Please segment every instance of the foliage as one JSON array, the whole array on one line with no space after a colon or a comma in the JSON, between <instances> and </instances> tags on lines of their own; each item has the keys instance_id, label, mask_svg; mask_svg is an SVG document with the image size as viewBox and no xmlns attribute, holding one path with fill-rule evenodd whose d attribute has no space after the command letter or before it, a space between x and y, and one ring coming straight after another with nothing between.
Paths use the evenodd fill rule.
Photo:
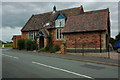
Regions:
<instances>
[{"instance_id":1,"label":"foliage","mask_svg":"<svg viewBox=\"0 0 120 80\"><path fill-rule=\"evenodd\" d=\"M6 42L8 43L3 43L0 45L4 44L4 47L12 47L13 46L13 42Z\"/></svg>"},{"instance_id":2,"label":"foliage","mask_svg":"<svg viewBox=\"0 0 120 80\"><path fill-rule=\"evenodd\" d=\"M52 53L55 53L56 51L57 50L53 47L51 47L49 51Z\"/></svg>"},{"instance_id":3,"label":"foliage","mask_svg":"<svg viewBox=\"0 0 120 80\"><path fill-rule=\"evenodd\" d=\"M60 45L54 45L54 47L52 47L56 50L54 51L59 51L60 49Z\"/></svg>"},{"instance_id":4,"label":"foliage","mask_svg":"<svg viewBox=\"0 0 120 80\"><path fill-rule=\"evenodd\" d=\"M18 49L20 50L24 49L29 50L36 50L37 49L37 45L36 42L30 39L19 39L18 42Z\"/></svg>"},{"instance_id":5,"label":"foliage","mask_svg":"<svg viewBox=\"0 0 120 80\"><path fill-rule=\"evenodd\" d=\"M48 43L45 48L45 49L40 50L43 51L41 50L45 51L48 51L52 53L53 53L60 50L60 46L58 45L53 45L52 36L52 30L50 30L49 33L48 39Z\"/></svg>"},{"instance_id":6,"label":"foliage","mask_svg":"<svg viewBox=\"0 0 120 80\"><path fill-rule=\"evenodd\" d=\"M45 48L46 51L50 51L53 46L52 37L52 31L50 30L48 38L48 43Z\"/></svg>"},{"instance_id":7,"label":"foliage","mask_svg":"<svg viewBox=\"0 0 120 80\"><path fill-rule=\"evenodd\" d=\"M25 42L25 48L26 50L30 50L31 49L31 45L32 41L31 39L26 39Z\"/></svg>"},{"instance_id":8,"label":"foliage","mask_svg":"<svg viewBox=\"0 0 120 80\"><path fill-rule=\"evenodd\" d=\"M18 45L18 49L21 50L25 48L25 40L23 39L19 39L17 43Z\"/></svg>"},{"instance_id":9,"label":"foliage","mask_svg":"<svg viewBox=\"0 0 120 80\"><path fill-rule=\"evenodd\" d=\"M63 45L66 45L66 42L62 42Z\"/></svg>"},{"instance_id":10,"label":"foliage","mask_svg":"<svg viewBox=\"0 0 120 80\"><path fill-rule=\"evenodd\" d=\"M110 38L110 40L109 40L113 47L115 44L115 39L114 38Z\"/></svg>"},{"instance_id":11,"label":"foliage","mask_svg":"<svg viewBox=\"0 0 120 80\"><path fill-rule=\"evenodd\" d=\"M6 42L5 47L12 47L14 45L11 43L7 43Z\"/></svg>"},{"instance_id":12,"label":"foliage","mask_svg":"<svg viewBox=\"0 0 120 80\"><path fill-rule=\"evenodd\" d=\"M36 50L37 49L37 45L36 42L30 39L26 39L25 42L25 49L28 50Z\"/></svg>"},{"instance_id":13,"label":"foliage","mask_svg":"<svg viewBox=\"0 0 120 80\"><path fill-rule=\"evenodd\" d=\"M39 52L45 52L47 50L44 48L42 48L37 51Z\"/></svg>"},{"instance_id":14,"label":"foliage","mask_svg":"<svg viewBox=\"0 0 120 80\"><path fill-rule=\"evenodd\" d=\"M120 40L120 32L117 36L116 34L115 40L114 38L110 38L110 40L109 40L112 45L113 46L114 46L116 42Z\"/></svg>"},{"instance_id":15,"label":"foliage","mask_svg":"<svg viewBox=\"0 0 120 80\"><path fill-rule=\"evenodd\" d=\"M2 47L2 43L0 43L0 47Z\"/></svg>"},{"instance_id":16,"label":"foliage","mask_svg":"<svg viewBox=\"0 0 120 80\"><path fill-rule=\"evenodd\" d=\"M115 38L115 40L116 42L120 40L120 31L119 33Z\"/></svg>"},{"instance_id":17,"label":"foliage","mask_svg":"<svg viewBox=\"0 0 120 80\"><path fill-rule=\"evenodd\" d=\"M34 41L32 41L31 46L31 50L37 50L38 48L38 46L36 42Z\"/></svg>"}]
</instances>

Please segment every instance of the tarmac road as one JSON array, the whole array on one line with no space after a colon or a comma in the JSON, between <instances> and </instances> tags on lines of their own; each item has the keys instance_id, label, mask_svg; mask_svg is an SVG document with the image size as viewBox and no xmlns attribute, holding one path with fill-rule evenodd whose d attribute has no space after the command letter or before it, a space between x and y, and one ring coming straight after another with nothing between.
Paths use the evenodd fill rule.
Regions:
<instances>
[{"instance_id":1,"label":"tarmac road","mask_svg":"<svg viewBox=\"0 0 120 80\"><path fill-rule=\"evenodd\" d=\"M99 64L90 63L77 61L62 59L53 57L41 56L34 55L21 53L17 52L13 52L8 49L4 49L2 53L2 77L5 78L86 78L90 79L99 78L118 78L118 67L105 65Z\"/></svg>"}]
</instances>

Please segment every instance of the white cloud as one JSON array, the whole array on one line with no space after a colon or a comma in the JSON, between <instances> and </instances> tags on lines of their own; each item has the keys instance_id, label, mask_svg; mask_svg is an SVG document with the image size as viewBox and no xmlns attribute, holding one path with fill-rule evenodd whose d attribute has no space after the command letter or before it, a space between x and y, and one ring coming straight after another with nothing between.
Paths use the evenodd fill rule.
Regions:
<instances>
[{"instance_id":1,"label":"white cloud","mask_svg":"<svg viewBox=\"0 0 120 80\"><path fill-rule=\"evenodd\" d=\"M118 27L118 3L116 2L99 2L99 3L95 1L99 1L97 0L91 0L95 2L34 2L36 1L31 2L27 1L29 2L3 2L3 9L2 7L3 11L3 27L2 27L5 31L6 29L7 31L8 29L9 28L5 26L7 26L12 27L9 30L11 30L11 31L16 30L14 33L14 34L20 32L19 28L23 27L28 20L32 14L38 14L52 11L53 6L55 5L57 8L57 10L61 10L70 8L79 7L81 5L83 5L85 11L89 11L103 9L110 8L110 12L111 24L111 29L112 37L116 36ZM9 31L7 32L3 32L4 38L5 36L4 40L10 40L13 34L5 35L6 34L10 33L10 31ZM13 0L11 1L16 1L14 0ZM18 1L23 1L21 0L20 0ZM8 0L4 0L6 1ZM17 26L19 27L16 27ZM13 28L15 29L12 29Z\"/></svg>"},{"instance_id":2,"label":"white cloud","mask_svg":"<svg viewBox=\"0 0 120 80\"><path fill-rule=\"evenodd\" d=\"M4 0L1 2L118 2L120 0Z\"/></svg>"},{"instance_id":3,"label":"white cloud","mask_svg":"<svg viewBox=\"0 0 120 80\"><path fill-rule=\"evenodd\" d=\"M21 28L19 27L12 28L10 27L6 27L4 28L0 28L0 29L2 32L2 40L5 41L13 41L11 40L13 36L14 35L21 35L21 31L20 33Z\"/></svg>"}]
</instances>

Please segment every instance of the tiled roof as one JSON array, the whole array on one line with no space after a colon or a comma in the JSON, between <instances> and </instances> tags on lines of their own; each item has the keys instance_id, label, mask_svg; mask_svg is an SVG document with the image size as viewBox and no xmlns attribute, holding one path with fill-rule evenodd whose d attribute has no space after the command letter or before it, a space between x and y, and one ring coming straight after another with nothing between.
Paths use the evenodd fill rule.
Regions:
<instances>
[{"instance_id":1,"label":"tiled roof","mask_svg":"<svg viewBox=\"0 0 120 80\"><path fill-rule=\"evenodd\" d=\"M42 28L45 24L49 22L50 23L50 27L54 27L54 20L58 12L62 13L65 17L68 17L69 16L82 14L83 12L82 6L80 7L70 9L62 10L61 10L54 13L50 12L36 15L32 15L31 17L25 25L21 30L22 31L38 30Z\"/></svg>"},{"instance_id":2,"label":"tiled roof","mask_svg":"<svg viewBox=\"0 0 120 80\"><path fill-rule=\"evenodd\" d=\"M77 32L90 31L103 30L107 30L108 27L109 11L108 9L104 9L104 10L93 11L89 12L85 12L84 14L73 16L68 17L67 21L65 25L65 27L64 27L62 32L64 33Z\"/></svg>"},{"instance_id":3,"label":"tiled roof","mask_svg":"<svg viewBox=\"0 0 120 80\"><path fill-rule=\"evenodd\" d=\"M31 17L22 29L21 31L25 31L38 30L46 23L48 22L49 18L49 17L51 14L51 12L48 12L50 13L46 13L37 15L32 15Z\"/></svg>"},{"instance_id":4,"label":"tiled roof","mask_svg":"<svg viewBox=\"0 0 120 80\"><path fill-rule=\"evenodd\" d=\"M21 38L21 35L13 35L12 40L15 38Z\"/></svg>"}]
</instances>

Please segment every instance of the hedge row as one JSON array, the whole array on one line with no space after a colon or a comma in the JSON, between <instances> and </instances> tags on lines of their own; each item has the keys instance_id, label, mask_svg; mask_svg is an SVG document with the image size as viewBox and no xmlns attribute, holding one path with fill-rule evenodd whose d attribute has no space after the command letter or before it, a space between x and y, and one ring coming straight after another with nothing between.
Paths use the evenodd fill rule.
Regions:
<instances>
[{"instance_id":1,"label":"hedge row","mask_svg":"<svg viewBox=\"0 0 120 80\"><path fill-rule=\"evenodd\" d=\"M24 49L29 50L36 50L37 49L37 45L36 42L30 39L19 39L18 42L18 49L20 50Z\"/></svg>"}]
</instances>

